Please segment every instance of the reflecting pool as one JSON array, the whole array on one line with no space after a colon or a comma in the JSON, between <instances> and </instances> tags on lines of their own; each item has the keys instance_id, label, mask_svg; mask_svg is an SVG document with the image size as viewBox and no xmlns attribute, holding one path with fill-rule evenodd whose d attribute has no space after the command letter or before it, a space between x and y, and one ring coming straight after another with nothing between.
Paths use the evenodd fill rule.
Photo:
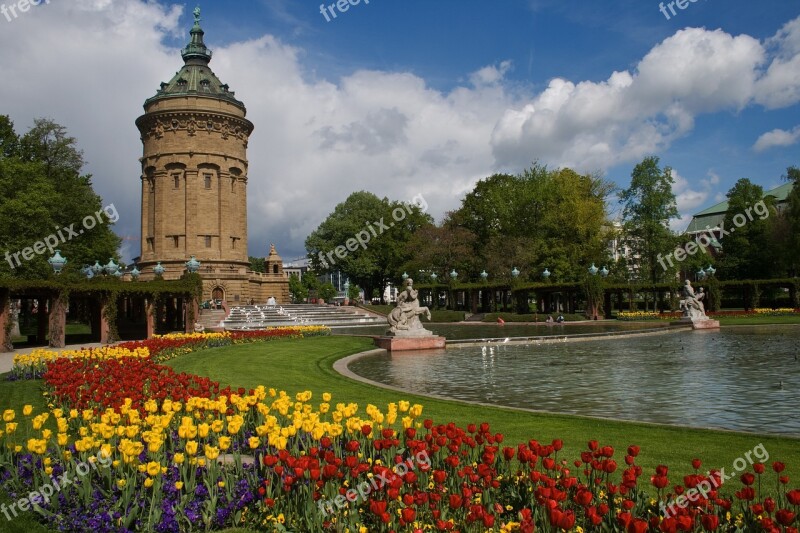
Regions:
<instances>
[{"instance_id":1,"label":"reflecting pool","mask_svg":"<svg viewBox=\"0 0 800 533\"><path fill-rule=\"evenodd\" d=\"M800 436L800 326L741 326L712 331L682 330L649 336L621 337L577 342L516 344L462 345L442 350L422 352L402 352L365 357L348 365L350 370L363 377L410 391L472 401L561 413L690 426Z\"/></svg>"},{"instance_id":2,"label":"reflecting pool","mask_svg":"<svg viewBox=\"0 0 800 533\"><path fill-rule=\"evenodd\" d=\"M443 336L448 340L482 339L515 337L558 336L595 333L600 334L615 332L669 327L670 323L666 321L631 323L612 321L601 321L596 323L588 322L557 324L541 324L521 325L507 324L503 326L489 323L467 323L455 324L423 322L424 327L437 335ZM370 335L382 335L388 330L388 326L352 327L334 328L334 334Z\"/></svg>"}]
</instances>

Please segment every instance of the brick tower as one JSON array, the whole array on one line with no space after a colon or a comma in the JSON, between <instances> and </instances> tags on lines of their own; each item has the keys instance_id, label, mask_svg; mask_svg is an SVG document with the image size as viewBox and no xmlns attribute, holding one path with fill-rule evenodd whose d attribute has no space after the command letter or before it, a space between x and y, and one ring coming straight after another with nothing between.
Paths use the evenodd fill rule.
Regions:
<instances>
[{"instance_id":1,"label":"brick tower","mask_svg":"<svg viewBox=\"0 0 800 533\"><path fill-rule=\"evenodd\" d=\"M177 279L186 271L185 262L193 256L201 263L200 273L204 281L204 298L218 298L233 303L265 300L271 294L281 302L288 302L288 282L281 268L262 274L251 271L248 256L247 220L248 140L255 126L246 118L246 107L208 67L213 53L204 44L204 33L200 25L200 11L196 8L190 43L182 50L183 67L144 104L145 113L136 120L143 144L141 214L141 253L139 266L143 279L155 278L154 267L160 262L165 269L164 279Z\"/></svg>"}]
</instances>

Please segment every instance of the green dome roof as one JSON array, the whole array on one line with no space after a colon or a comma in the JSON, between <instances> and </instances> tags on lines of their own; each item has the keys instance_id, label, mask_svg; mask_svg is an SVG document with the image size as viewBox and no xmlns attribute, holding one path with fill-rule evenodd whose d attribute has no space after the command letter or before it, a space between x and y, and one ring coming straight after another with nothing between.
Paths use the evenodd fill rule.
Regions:
<instances>
[{"instance_id":1,"label":"green dome roof","mask_svg":"<svg viewBox=\"0 0 800 533\"><path fill-rule=\"evenodd\" d=\"M195 21L190 33L191 39L187 46L183 48L181 54L185 64L168 83L162 83L155 96L146 100L145 106L160 99L185 95L212 97L225 100L243 109L245 108L244 104L235 98L235 93L215 75L208 65L212 56L212 51L203 43L204 32L200 26L200 11L198 7L194 12Z\"/></svg>"}]
</instances>

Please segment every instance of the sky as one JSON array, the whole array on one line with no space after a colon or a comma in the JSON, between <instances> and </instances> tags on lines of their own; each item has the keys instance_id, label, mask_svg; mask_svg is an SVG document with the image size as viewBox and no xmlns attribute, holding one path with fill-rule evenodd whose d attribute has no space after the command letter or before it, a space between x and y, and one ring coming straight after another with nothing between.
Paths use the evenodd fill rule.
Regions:
<instances>
[{"instance_id":1,"label":"sky","mask_svg":"<svg viewBox=\"0 0 800 533\"><path fill-rule=\"evenodd\" d=\"M458 206L477 181L498 172L518 173L535 162L599 173L622 189L629 185L632 167L651 154L673 169L680 218L670 224L681 232L694 214L720 201L740 177L769 189L779 186L788 166L800 165L800 3L796 0L685 0L659 3L652 0L495 0L361 0L342 11L330 0L323 4L307 0L200 1L206 43L214 53L210 67L243 101L255 129L249 144L248 222L250 256L264 256L273 242L285 261L305 255L304 240L349 193L362 189L401 202L422 195L436 221ZM29 129L35 118L48 117L67 127L82 149L97 192L120 213L115 230L123 239L123 261L140 255L141 142L134 121L143 111L143 103L183 65L179 50L188 42L194 5L157 0L37 0L39 5L20 11L29 0L0 0L0 114L10 115L19 133ZM617 216L621 207L612 200L611 211Z\"/></svg>"}]
</instances>

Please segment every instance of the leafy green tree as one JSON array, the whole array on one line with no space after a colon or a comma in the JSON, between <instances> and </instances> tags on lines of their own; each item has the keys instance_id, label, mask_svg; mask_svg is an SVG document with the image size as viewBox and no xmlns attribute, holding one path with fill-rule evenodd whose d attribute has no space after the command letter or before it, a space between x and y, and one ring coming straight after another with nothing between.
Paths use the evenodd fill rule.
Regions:
<instances>
[{"instance_id":1,"label":"leafy green tree","mask_svg":"<svg viewBox=\"0 0 800 533\"><path fill-rule=\"evenodd\" d=\"M441 225L426 225L418 229L409 240L407 248L411 255L411 259L403 266L403 270L419 278L417 281L422 283L430 281L430 275L435 272L440 279L453 269L468 276L477 274L480 270L481 266L475 254L476 242L476 236L469 230L458 225L453 219L454 213L449 213Z\"/></svg>"},{"instance_id":2,"label":"leafy green tree","mask_svg":"<svg viewBox=\"0 0 800 533\"><path fill-rule=\"evenodd\" d=\"M639 263L638 278L643 281L648 281L654 284L669 279L674 275L674 271L663 267L668 264L663 258L674 251L677 241L669 226L669 221L679 216L675 196L672 189L674 182L671 167L659 168L659 157L652 156L646 158L633 169L630 186L621 192L620 201L624 206L622 219L623 227L628 243Z\"/></svg>"},{"instance_id":3,"label":"leafy green tree","mask_svg":"<svg viewBox=\"0 0 800 533\"><path fill-rule=\"evenodd\" d=\"M756 212L765 212L758 208L754 212L754 207L761 202L769 209L768 213L774 213L771 198L764 199L763 187L752 183L749 179L742 178L727 193L729 207L724 220L724 230L727 234L722 239L721 275L728 279L762 279L770 277L773 263L764 259L764 245L767 240L769 227L767 216L761 217Z\"/></svg>"},{"instance_id":4,"label":"leafy green tree","mask_svg":"<svg viewBox=\"0 0 800 533\"><path fill-rule=\"evenodd\" d=\"M354 284L350 284L348 288L348 292L347 294L351 304L355 302L359 298L361 290L359 286Z\"/></svg>"},{"instance_id":5,"label":"leafy green tree","mask_svg":"<svg viewBox=\"0 0 800 533\"><path fill-rule=\"evenodd\" d=\"M410 256L407 245L412 235L421 227L432 224L432 218L423 212L420 206L380 198L369 192L362 191L353 193L343 202L337 205L334 210L306 240L306 248L314 270L321 273L343 272L352 282L364 287L370 294L373 288L383 287L388 280L395 279Z\"/></svg>"},{"instance_id":6,"label":"leafy green tree","mask_svg":"<svg viewBox=\"0 0 800 533\"><path fill-rule=\"evenodd\" d=\"M266 273L265 261L265 257L254 257L250 256L249 258L251 270L255 272Z\"/></svg>"},{"instance_id":7,"label":"leafy green tree","mask_svg":"<svg viewBox=\"0 0 800 533\"><path fill-rule=\"evenodd\" d=\"M0 115L0 158L7 158L17 155L19 146L19 139L15 132L13 123L8 115Z\"/></svg>"},{"instance_id":8,"label":"leafy green tree","mask_svg":"<svg viewBox=\"0 0 800 533\"><path fill-rule=\"evenodd\" d=\"M786 257L786 264L789 276L797 276L800 272L800 168L793 166L788 168L784 179L793 184L793 188L788 197L788 205L782 216L786 221L788 232L788 236L786 245L783 249L787 252Z\"/></svg>"},{"instance_id":9,"label":"leafy green tree","mask_svg":"<svg viewBox=\"0 0 800 533\"><path fill-rule=\"evenodd\" d=\"M336 296L338 292L333 284L329 282L321 284L318 290L318 294L319 298L323 299L327 303L331 303Z\"/></svg>"},{"instance_id":10,"label":"leafy green tree","mask_svg":"<svg viewBox=\"0 0 800 533\"><path fill-rule=\"evenodd\" d=\"M581 175L570 169L549 170L546 166L536 164L519 175L497 174L478 182L473 191L467 194L454 218L457 223L475 235L474 256L479 259L477 271L485 267L492 277L511 278L510 272L516 266L526 279L537 280L545 267L555 273L557 281L579 281L590 263L606 262L608 256L606 248L608 220L606 199L614 186L597 175Z\"/></svg>"},{"instance_id":11,"label":"leafy green tree","mask_svg":"<svg viewBox=\"0 0 800 533\"><path fill-rule=\"evenodd\" d=\"M289 290L293 303L301 303L305 302L308 297L308 289L302 282L296 274L291 274L289 278Z\"/></svg>"},{"instance_id":12,"label":"leafy green tree","mask_svg":"<svg viewBox=\"0 0 800 533\"><path fill-rule=\"evenodd\" d=\"M5 260L0 262L0 275L32 279L47 277L53 273L46 259L53 253L39 245L39 253L35 253L29 261L21 254L13 255L30 247L36 252L36 243L49 241L51 247L59 249L69 261L63 275L76 275L82 265L116 258L120 240L110 228L118 213L112 203L103 207L101 199L92 189L91 176L79 174L84 160L74 138L68 136L63 127L49 120L36 120L34 127L22 137L17 137L9 120L4 116L0 122L0 248Z\"/></svg>"}]
</instances>

